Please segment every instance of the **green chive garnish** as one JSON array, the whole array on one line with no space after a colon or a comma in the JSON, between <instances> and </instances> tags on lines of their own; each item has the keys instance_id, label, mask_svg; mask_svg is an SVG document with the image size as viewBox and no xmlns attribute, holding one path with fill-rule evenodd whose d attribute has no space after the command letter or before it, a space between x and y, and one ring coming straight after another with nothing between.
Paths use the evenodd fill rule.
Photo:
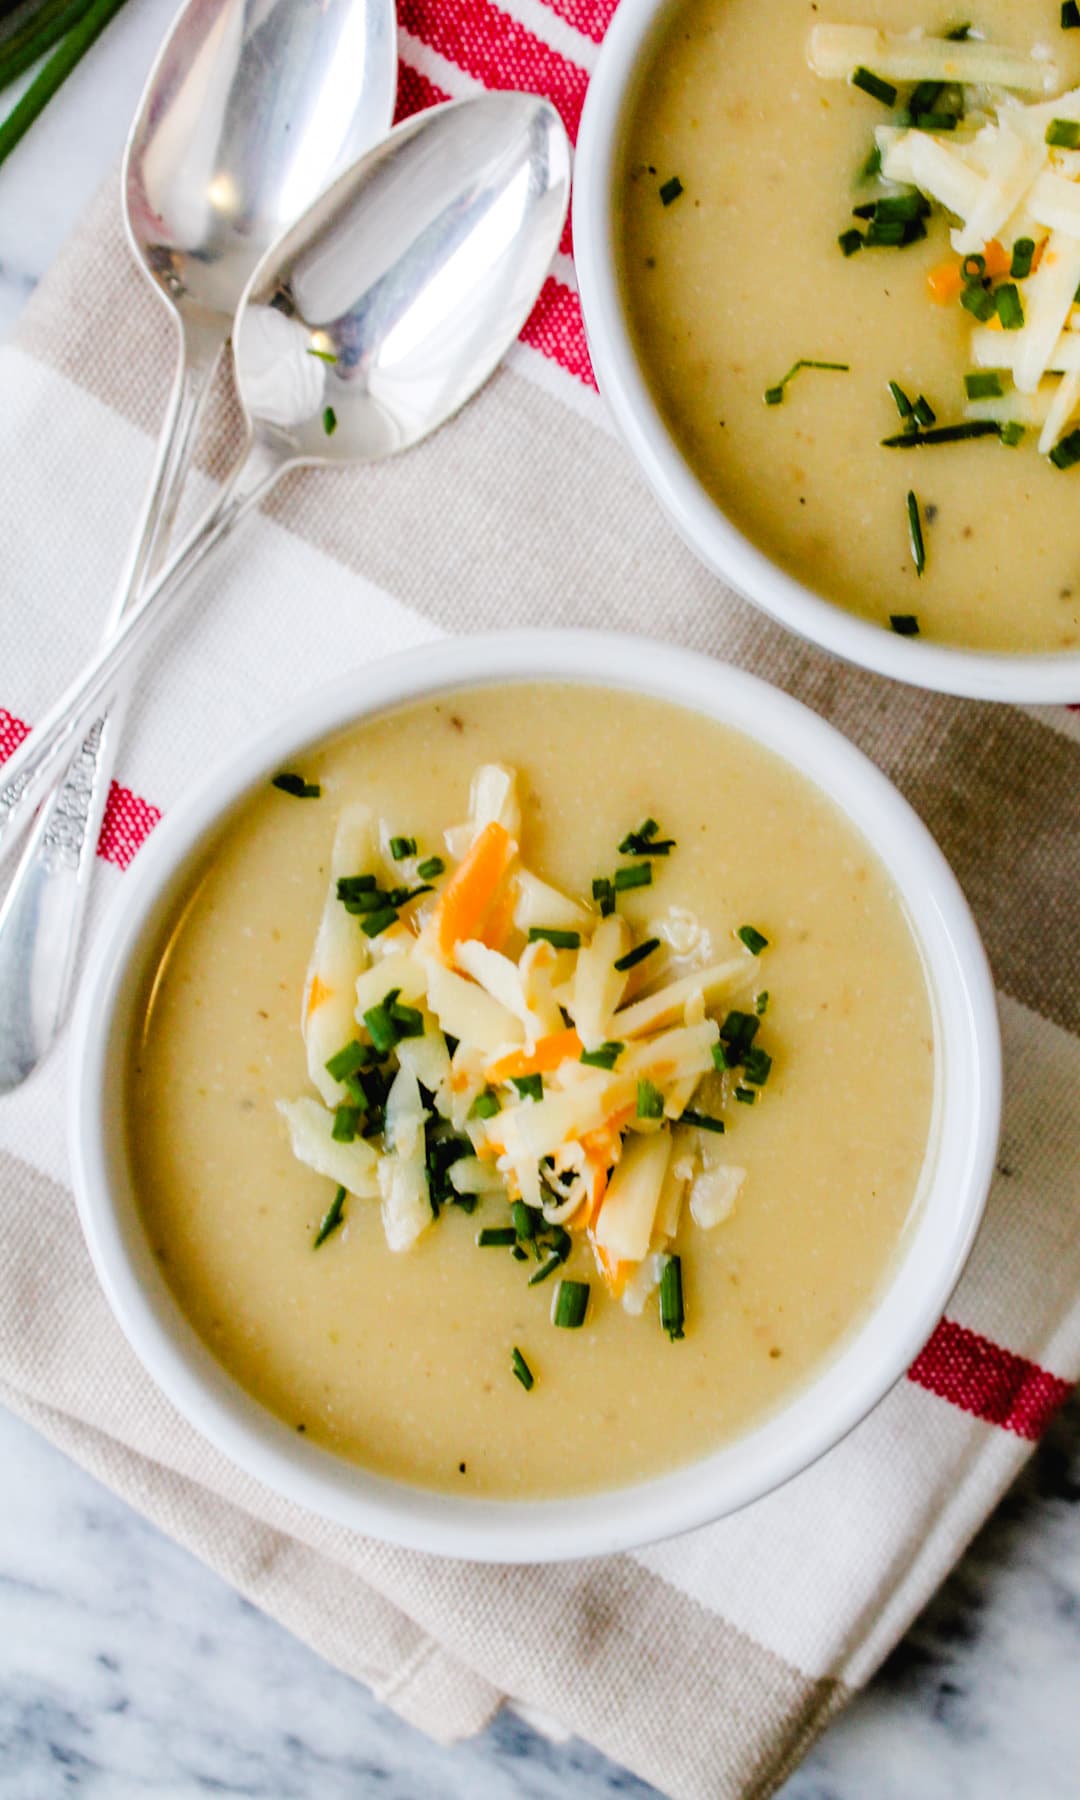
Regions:
<instances>
[{"instance_id":1,"label":"green chive garnish","mask_svg":"<svg viewBox=\"0 0 1080 1800\"><path fill-rule=\"evenodd\" d=\"M327 406L323 412L322 418L324 433L329 437L333 435L336 430L338 421L333 407Z\"/></svg>"},{"instance_id":2,"label":"green chive garnish","mask_svg":"<svg viewBox=\"0 0 1080 1800\"><path fill-rule=\"evenodd\" d=\"M736 935L753 956L758 957L770 941L752 925L745 925L739 928Z\"/></svg>"},{"instance_id":3,"label":"green chive garnish","mask_svg":"<svg viewBox=\"0 0 1080 1800\"><path fill-rule=\"evenodd\" d=\"M511 1215L518 1240L528 1241L534 1238L536 1233L536 1216L532 1209L523 1201L517 1200L511 1204Z\"/></svg>"},{"instance_id":4,"label":"green chive garnish","mask_svg":"<svg viewBox=\"0 0 1080 1800\"><path fill-rule=\"evenodd\" d=\"M1077 4L1077 0L1064 0L1061 9L1061 30L1070 30L1080 28L1080 5Z\"/></svg>"},{"instance_id":5,"label":"green chive garnish","mask_svg":"<svg viewBox=\"0 0 1080 1800\"><path fill-rule=\"evenodd\" d=\"M913 408L913 415L918 425L924 429L928 429L936 424L936 415L926 398L920 393L915 402Z\"/></svg>"},{"instance_id":6,"label":"green chive garnish","mask_svg":"<svg viewBox=\"0 0 1080 1800\"><path fill-rule=\"evenodd\" d=\"M1070 469L1080 462L1080 429L1076 429L1065 438L1050 452L1050 459L1056 468L1063 471Z\"/></svg>"},{"instance_id":7,"label":"green chive garnish","mask_svg":"<svg viewBox=\"0 0 1080 1800\"><path fill-rule=\"evenodd\" d=\"M581 937L578 931L532 926L528 932L528 942L546 942L559 949L575 950L580 948Z\"/></svg>"},{"instance_id":8,"label":"green chive garnish","mask_svg":"<svg viewBox=\"0 0 1080 1800\"><path fill-rule=\"evenodd\" d=\"M584 1322L588 1306L590 1289L588 1283L564 1279L559 1282L554 1298L552 1316L554 1326L569 1329L579 1329Z\"/></svg>"},{"instance_id":9,"label":"green chive garnish","mask_svg":"<svg viewBox=\"0 0 1080 1800\"><path fill-rule=\"evenodd\" d=\"M332 1128L332 1137L336 1142L350 1143L356 1139L363 1114L360 1108L349 1104L340 1104L335 1110Z\"/></svg>"},{"instance_id":10,"label":"green chive garnish","mask_svg":"<svg viewBox=\"0 0 1080 1800\"><path fill-rule=\"evenodd\" d=\"M717 1134L723 1134L726 1129L724 1122L714 1116L702 1113L696 1110L687 1108L682 1112L679 1123L688 1125Z\"/></svg>"},{"instance_id":11,"label":"green chive garnish","mask_svg":"<svg viewBox=\"0 0 1080 1800\"><path fill-rule=\"evenodd\" d=\"M1026 433L1025 427L1017 421L1011 421L1002 425L1000 434L1001 442L1005 447L1012 448L1018 447L1024 440Z\"/></svg>"},{"instance_id":12,"label":"green chive garnish","mask_svg":"<svg viewBox=\"0 0 1080 1800\"><path fill-rule=\"evenodd\" d=\"M652 864L647 862L616 870L613 879L613 885L615 893L631 889L650 886L652 882Z\"/></svg>"},{"instance_id":13,"label":"green chive garnish","mask_svg":"<svg viewBox=\"0 0 1080 1800\"><path fill-rule=\"evenodd\" d=\"M362 929L367 936L373 939L379 936L391 926L397 922L398 915L396 909L390 905L375 912L369 913L362 919Z\"/></svg>"},{"instance_id":14,"label":"green chive garnish","mask_svg":"<svg viewBox=\"0 0 1080 1800\"><path fill-rule=\"evenodd\" d=\"M999 435L998 423L987 420L975 420L961 424L939 427L925 431L910 432L882 440L882 447L893 448L906 448L948 444Z\"/></svg>"},{"instance_id":15,"label":"green chive garnish","mask_svg":"<svg viewBox=\"0 0 1080 1800\"><path fill-rule=\"evenodd\" d=\"M783 403L787 387L801 370L805 369L832 372L850 372L850 365L837 363L806 359L798 359L779 383L766 389L764 397L766 405L773 406Z\"/></svg>"},{"instance_id":16,"label":"green chive garnish","mask_svg":"<svg viewBox=\"0 0 1080 1800\"><path fill-rule=\"evenodd\" d=\"M424 1036L424 1022L422 1012L418 1009L395 1002L390 1009L390 1015L396 1030L398 1039L414 1038Z\"/></svg>"},{"instance_id":17,"label":"green chive garnish","mask_svg":"<svg viewBox=\"0 0 1080 1800\"><path fill-rule=\"evenodd\" d=\"M1015 331L1023 328L1025 321L1024 309L1019 290L1015 283L1007 282L998 287L994 296L998 318L1005 331Z\"/></svg>"},{"instance_id":18,"label":"green chive garnish","mask_svg":"<svg viewBox=\"0 0 1080 1800\"><path fill-rule=\"evenodd\" d=\"M348 1193L344 1186L339 1186L334 1199L319 1225L312 1247L318 1249L326 1240L342 1223L344 1206Z\"/></svg>"},{"instance_id":19,"label":"green chive garnish","mask_svg":"<svg viewBox=\"0 0 1080 1800\"><path fill-rule=\"evenodd\" d=\"M584 1065L612 1071L619 1055L626 1046L621 1042L609 1041L592 1051L583 1051L579 1061Z\"/></svg>"},{"instance_id":20,"label":"green chive garnish","mask_svg":"<svg viewBox=\"0 0 1080 1800\"><path fill-rule=\"evenodd\" d=\"M768 1053L759 1047L754 1047L747 1054L743 1065L746 1080L753 1085L761 1087L767 1083L772 1065L772 1060Z\"/></svg>"},{"instance_id":21,"label":"green chive garnish","mask_svg":"<svg viewBox=\"0 0 1080 1800\"><path fill-rule=\"evenodd\" d=\"M753 1089L741 1086L737 1086L734 1091L734 1096L737 1101L744 1104L754 1104L756 1100L756 1094Z\"/></svg>"},{"instance_id":22,"label":"green chive garnish","mask_svg":"<svg viewBox=\"0 0 1080 1800\"><path fill-rule=\"evenodd\" d=\"M618 854L635 856L666 855L677 846L675 839L661 839L659 835L660 829L658 822L650 817L636 830L628 833L618 846Z\"/></svg>"},{"instance_id":23,"label":"green chive garnish","mask_svg":"<svg viewBox=\"0 0 1080 1800\"><path fill-rule=\"evenodd\" d=\"M764 990L756 996L754 1004L755 1015L761 1016L765 1014L767 1010L770 996L768 990Z\"/></svg>"},{"instance_id":24,"label":"green chive garnish","mask_svg":"<svg viewBox=\"0 0 1080 1800\"><path fill-rule=\"evenodd\" d=\"M497 1094L493 1089L487 1088L474 1099L468 1114L469 1119L486 1119L497 1115L501 1110L501 1103Z\"/></svg>"},{"instance_id":25,"label":"green chive garnish","mask_svg":"<svg viewBox=\"0 0 1080 1800\"><path fill-rule=\"evenodd\" d=\"M1045 140L1048 146L1073 150L1080 147L1080 122L1055 118L1046 129Z\"/></svg>"},{"instance_id":26,"label":"green chive garnish","mask_svg":"<svg viewBox=\"0 0 1080 1800\"><path fill-rule=\"evenodd\" d=\"M662 1092L650 1081L643 1079L637 1082L636 1116L641 1119L654 1120L662 1119L664 1115L664 1100Z\"/></svg>"},{"instance_id":27,"label":"green chive garnish","mask_svg":"<svg viewBox=\"0 0 1080 1800\"><path fill-rule=\"evenodd\" d=\"M298 773L286 771L272 777L272 786L289 795L300 798L316 798L321 796L321 785L317 783L309 783Z\"/></svg>"},{"instance_id":28,"label":"green chive garnish","mask_svg":"<svg viewBox=\"0 0 1080 1800\"><path fill-rule=\"evenodd\" d=\"M660 186L659 196L662 203L666 208L675 201L685 190L679 176L672 176Z\"/></svg>"},{"instance_id":29,"label":"green chive garnish","mask_svg":"<svg viewBox=\"0 0 1080 1800\"><path fill-rule=\"evenodd\" d=\"M721 1041L729 1045L741 1060L752 1043L759 1029L759 1022L756 1016L737 1010L731 1010L726 1016L720 1027L719 1034Z\"/></svg>"},{"instance_id":30,"label":"green chive garnish","mask_svg":"<svg viewBox=\"0 0 1080 1800\"><path fill-rule=\"evenodd\" d=\"M860 89L889 108L893 107L897 101L898 90L894 85L880 78L864 67L859 66L850 77L851 85Z\"/></svg>"},{"instance_id":31,"label":"green chive garnish","mask_svg":"<svg viewBox=\"0 0 1080 1800\"><path fill-rule=\"evenodd\" d=\"M965 288L960 298L962 306L981 322L986 323L996 315L997 307L994 295L980 284L969 284Z\"/></svg>"},{"instance_id":32,"label":"green chive garnish","mask_svg":"<svg viewBox=\"0 0 1080 1800\"><path fill-rule=\"evenodd\" d=\"M897 409L899 415L902 420L910 420L913 416L913 403L896 381L890 380L887 385Z\"/></svg>"},{"instance_id":33,"label":"green chive garnish","mask_svg":"<svg viewBox=\"0 0 1080 1800\"><path fill-rule=\"evenodd\" d=\"M318 348L310 346L307 349L307 354L327 364L334 365L337 363L338 359L335 353Z\"/></svg>"},{"instance_id":34,"label":"green chive garnish","mask_svg":"<svg viewBox=\"0 0 1080 1800\"><path fill-rule=\"evenodd\" d=\"M538 1285L547 1279L562 1266L563 1258L556 1252L550 1255L530 1276L528 1280L528 1285Z\"/></svg>"},{"instance_id":35,"label":"green chive garnish","mask_svg":"<svg viewBox=\"0 0 1080 1800\"><path fill-rule=\"evenodd\" d=\"M628 972L650 956L660 947L660 939L650 938L615 961L613 968L619 972Z\"/></svg>"},{"instance_id":36,"label":"green chive garnish","mask_svg":"<svg viewBox=\"0 0 1080 1800\"><path fill-rule=\"evenodd\" d=\"M386 1055L396 1046L400 1033L390 1010L397 998L398 990L392 990L381 1002L363 1013L363 1021L375 1047L382 1055Z\"/></svg>"},{"instance_id":37,"label":"green chive garnish","mask_svg":"<svg viewBox=\"0 0 1080 1800\"><path fill-rule=\"evenodd\" d=\"M916 615L897 614L890 616L890 627L897 635L912 637L919 635L919 623Z\"/></svg>"},{"instance_id":38,"label":"green chive garnish","mask_svg":"<svg viewBox=\"0 0 1080 1800\"><path fill-rule=\"evenodd\" d=\"M875 144L860 171L859 178L861 182L869 182L875 180L881 175L882 165L882 154L880 146Z\"/></svg>"},{"instance_id":39,"label":"green chive garnish","mask_svg":"<svg viewBox=\"0 0 1080 1800\"><path fill-rule=\"evenodd\" d=\"M376 876L367 874L339 878L336 885L337 899L344 904L348 905L358 902L362 895L377 891Z\"/></svg>"},{"instance_id":40,"label":"green chive garnish","mask_svg":"<svg viewBox=\"0 0 1080 1800\"><path fill-rule=\"evenodd\" d=\"M863 248L865 240L862 233L854 228L850 228L838 236L838 244L845 258L850 258ZM771 405L778 402L768 401Z\"/></svg>"},{"instance_id":41,"label":"green chive garnish","mask_svg":"<svg viewBox=\"0 0 1080 1800\"><path fill-rule=\"evenodd\" d=\"M974 400L1003 397L1004 390L1000 375L994 371L980 371L966 374L964 378L965 392L969 400Z\"/></svg>"},{"instance_id":42,"label":"green chive garnish","mask_svg":"<svg viewBox=\"0 0 1080 1800\"><path fill-rule=\"evenodd\" d=\"M510 1227L486 1227L479 1230L476 1236L476 1243L478 1247L511 1247L517 1244L517 1234L514 1228Z\"/></svg>"},{"instance_id":43,"label":"green chive garnish","mask_svg":"<svg viewBox=\"0 0 1080 1800\"><path fill-rule=\"evenodd\" d=\"M443 873L445 869L445 862L440 856L434 856L419 863L417 869L418 876L425 882L432 881Z\"/></svg>"},{"instance_id":44,"label":"green chive garnish","mask_svg":"<svg viewBox=\"0 0 1080 1800\"><path fill-rule=\"evenodd\" d=\"M350 1076L369 1065L373 1059L372 1048L354 1039L328 1060L324 1066L333 1080L343 1082Z\"/></svg>"},{"instance_id":45,"label":"green chive garnish","mask_svg":"<svg viewBox=\"0 0 1080 1800\"><path fill-rule=\"evenodd\" d=\"M592 879L592 899L598 903L603 917L609 916L613 913L615 906L614 888L611 880L605 876Z\"/></svg>"},{"instance_id":46,"label":"green chive garnish","mask_svg":"<svg viewBox=\"0 0 1080 1800\"><path fill-rule=\"evenodd\" d=\"M1016 281L1027 279L1030 275L1033 264L1036 247L1034 240L1026 237L1017 239L1013 247L1010 275Z\"/></svg>"},{"instance_id":47,"label":"green chive garnish","mask_svg":"<svg viewBox=\"0 0 1080 1800\"><path fill-rule=\"evenodd\" d=\"M392 836L389 845L393 861L400 861L417 853L417 842L415 838L403 836Z\"/></svg>"},{"instance_id":48,"label":"green chive garnish","mask_svg":"<svg viewBox=\"0 0 1080 1800\"><path fill-rule=\"evenodd\" d=\"M535 1379L524 1357L518 1348L514 1347L512 1351L511 1367L513 1373L526 1391L530 1391L535 1384Z\"/></svg>"},{"instance_id":49,"label":"green chive garnish","mask_svg":"<svg viewBox=\"0 0 1080 1800\"><path fill-rule=\"evenodd\" d=\"M667 1258L660 1281L659 1300L661 1326L672 1342L685 1338L684 1327L685 1319L680 1256L673 1255Z\"/></svg>"},{"instance_id":50,"label":"green chive garnish","mask_svg":"<svg viewBox=\"0 0 1080 1800\"><path fill-rule=\"evenodd\" d=\"M921 578L926 566L926 554L919 502L914 492L909 490L906 500L906 505L911 553L917 576Z\"/></svg>"},{"instance_id":51,"label":"green chive garnish","mask_svg":"<svg viewBox=\"0 0 1080 1800\"><path fill-rule=\"evenodd\" d=\"M539 1102L543 1097L543 1079L541 1074L536 1073L512 1078L512 1084L523 1099Z\"/></svg>"}]
</instances>

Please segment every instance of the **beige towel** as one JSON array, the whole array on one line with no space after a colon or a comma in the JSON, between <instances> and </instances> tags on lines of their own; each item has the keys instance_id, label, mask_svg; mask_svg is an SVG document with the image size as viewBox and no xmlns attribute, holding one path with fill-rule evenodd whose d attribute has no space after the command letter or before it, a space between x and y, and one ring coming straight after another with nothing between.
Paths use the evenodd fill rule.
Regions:
<instances>
[{"instance_id":1,"label":"beige towel","mask_svg":"<svg viewBox=\"0 0 1080 1800\"><path fill-rule=\"evenodd\" d=\"M993 1506L1080 1369L1080 1241L1075 1173L1080 1115L1080 994L1077 989L1079 720L1068 712L994 708L915 693L845 667L783 634L705 574L676 541L613 437L565 328L575 309L567 270L506 367L459 420L416 452L372 470L294 475L204 585L140 684L101 846L97 907L121 890L136 846L202 765L324 674L443 632L511 625L599 625L649 631L751 667L831 718L899 784L945 847L977 913L999 984L1007 1057L1005 1135L987 1224L949 1313L909 1376L844 1444L798 1480L732 1520L639 1553L557 1568L477 1568L384 1547L298 1511L241 1474L176 1416L128 1350L94 1282L68 1191L62 1135L64 1052L0 1110L0 1398L337 1665L361 1678L407 1719L446 1741L478 1729L506 1693L545 1711L672 1795L701 1800L768 1795L852 1690L867 1680ZM133 524L173 355L165 313L129 265L112 192L105 195L32 303L19 343L1 352L4 610L0 646L0 755L11 749L94 639ZM224 397L214 411L191 503L203 503L235 440L236 418Z\"/></svg>"}]
</instances>

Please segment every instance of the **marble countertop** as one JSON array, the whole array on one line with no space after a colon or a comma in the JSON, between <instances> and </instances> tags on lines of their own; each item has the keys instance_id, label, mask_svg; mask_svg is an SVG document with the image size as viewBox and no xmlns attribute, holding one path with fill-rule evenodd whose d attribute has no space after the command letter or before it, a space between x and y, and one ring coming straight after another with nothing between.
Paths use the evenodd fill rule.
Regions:
<instances>
[{"instance_id":1,"label":"marble countertop","mask_svg":"<svg viewBox=\"0 0 1080 1800\"><path fill-rule=\"evenodd\" d=\"M98 1800L192 1800L209 1793L251 1796L253 1800L362 1800L555 1800L648 1795L654 1791L577 1741L551 1742L507 1712L480 1737L449 1752L434 1746L265 1617L15 1419L0 1411L0 1800L48 1800L72 1792ZM1080 1406L1074 1401L1037 1451L1026 1473L869 1690L849 1708L782 1791L786 1800L1074 1800L1080 1789ZM175 8L175 0L131 0L0 174L0 334L11 330L27 298L119 151L150 61Z\"/></svg>"}]
</instances>

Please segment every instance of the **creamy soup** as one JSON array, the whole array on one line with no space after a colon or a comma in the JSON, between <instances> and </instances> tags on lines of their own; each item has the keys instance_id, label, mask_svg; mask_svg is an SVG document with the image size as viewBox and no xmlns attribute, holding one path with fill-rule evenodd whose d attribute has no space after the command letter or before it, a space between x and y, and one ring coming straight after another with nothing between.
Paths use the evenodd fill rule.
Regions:
<instances>
[{"instance_id":1,"label":"creamy soup","mask_svg":"<svg viewBox=\"0 0 1080 1800\"><path fill-rule=\"evenodd\" d=\"M1033 395L1015 397L1006 373L1002 417L1025 424L1025 433L914 448L883 448L882 441L905 430L887 383L894 381L912 403L924 396L939 425L971 420L964 378L971 371L978 321L949 288L936 305L927 284L931 272L959 261L949 234L957 219L936 202L906 247L862 248L845 258L839 237L868 229L852 208L910 189L862 177L878 128L903 118L912 85L898 80L894 106L843 80L823 80L807 63L808 33L823 21L932 33L948 27L948 7L915 0L690 0L674 11L645 71L628 131L622 189L622 279L642 366L675 439L710 493L750 538L809 586L872 621L950 644L1000 651L1058 651L1080 645L1080 439L1059 469L1037 447L1052 395L1049 379ZM1062 32L1058 0L981 0L963 16L994 46L1048 47L1058 71L1055 92L1080 82L1080 32ZM772 407L764 399L799 359L849 365L848 372L802 369ZM938 133L946 152L962 150L984 115L972 112L958 130ZM926 568L919 574L911 543L908 494L916 507ZM1030 316L1040 266L1014 284ZM1010 284L1009 248L1000 267L991 261L986 287ZM1055 179L1075 183L1075 150L1064 149ZM1036 221L1011 225L1041 245L1048 234ZM1072 392L1058 434L1076 427L1076 392ZM1061 296L1061 327L1070 306L1072 287ZM1080 140L1067 121L1061 144ZM1015 354L1005 330L1001 361Z\"/></svg>"},{"instance_id":2,"label":"creamy soup","mask_svg":"<svg viewBox=\"0 0 1080 1800\"><path fill-rule=\"evenodd\" d=\"M920 955L890 879L848 822L797 772L728 728L663 703L587 687L527 684L457 693L367 722L302 760L299 775L320 793L306 799L268 785L234 815L192 873L146 975L142 1026L130 1069L128 1124L132 1170L149 1238L180 1307L235 1380L298 1432L369 1468L422 1486L490 1496L562 1495L620 1485L688 1463L756 1422L803 1384L865 1312L894 1259L916 1202L933 1107L933 1026ZM339 818L363 801L432 876L433 894L407 904L430 907L454 867L443 831L466 814L475 768L497 763L518 771L520 853L529 870L590 915L593 879L648 862L652 885L619 888L611 915L645 952L627 977L626 1006L710 958L734 959L731 992L707 1012L754 1017L765 1062L708 1077L693 1099L725 1132L678 1126L740 1172L736 1203L705 1229L684 1205L673 1245L682 1269L683 1336L664 1330L656 1292L635 1315L599 1280L587 1233L571 1230L569 1256L553 1279L530 1283L539 1259L477 1238L508 1227L508 1200L489 1193L470 1212L451 1201L404 1252L389 1249L377 1199L347 1196L337 1225L314 1247L336 1197L333 1182L294 1159L278 1102L317 1103L299 1024L312 943L323 912ZM553 1301L562 1282L589 1284L587 1316L576 1330L553 1324ZM718 1033L691 1002L691 1030ZM515 1349L533 1382L515 1378Z\"/></svg>"}]
</instances>

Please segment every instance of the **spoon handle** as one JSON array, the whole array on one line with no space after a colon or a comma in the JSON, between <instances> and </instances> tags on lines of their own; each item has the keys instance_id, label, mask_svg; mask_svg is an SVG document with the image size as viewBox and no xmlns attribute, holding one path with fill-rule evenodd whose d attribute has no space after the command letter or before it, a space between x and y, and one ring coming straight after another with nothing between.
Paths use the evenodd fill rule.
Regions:
<instances>
[{"instance_id":1,"label":"spoon handle","mask_svg":"<svg viewBox=\"0 0 1080 1800\"><path fill-rule=\"evenodd\" d=\"M24 1081L48 1051L64 1015L77 946L93 870L94 854L108 795L115 750L122 729L125 704L121 694L93 724L67 768L40 809L29 840L0 909L0 1095ZM191 457L198 420L224 341L224 331L183 331L177 370L138 527L105 623L108 638L164 559Z\"/></svg>"},{"instance_id":2,"label":"spoon handle","mask_svg":"<svg viewBox=\"0 0 1080 1800\"><path fill-rule=\"evenodd\" d=\"M99 708L115 691L121 674L150 644L171 615L173 606L219 543L227 536L239 520L260 501L288 464L290 456L270 435L252 438L221 493L163 570L125 615L122 623L4 766L0 798L0 856L10 847L49 785L58 760L71 755Z\"/></svg>"}]
</instances>

